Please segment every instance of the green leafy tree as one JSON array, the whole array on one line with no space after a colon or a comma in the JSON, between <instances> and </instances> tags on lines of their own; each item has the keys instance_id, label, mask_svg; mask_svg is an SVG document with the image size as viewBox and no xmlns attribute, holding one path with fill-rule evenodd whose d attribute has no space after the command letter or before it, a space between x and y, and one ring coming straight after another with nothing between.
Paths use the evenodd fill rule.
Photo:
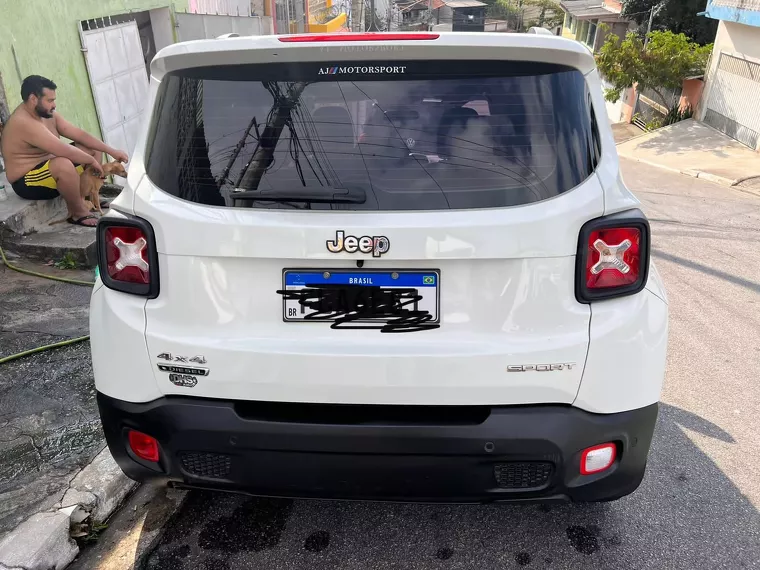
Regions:
<instances>
[{"instance_id":1,"label":"green leafy tree","mask_svg":"<svg viewBox=\"0 0 760 570\"><path fill-rule=\"evenodd\" d=\"M491 18L508 20L516 18L518 13L518 0L483 0L486 5L486 15Z\"/></svg>"},{"instance_id":2,"label":"green leafy tree","mask_svg":"<svg viewBox=\"0 0 760 570\"><path fill-rule=\"evenodd\" d=\"M489 18L505 20L511 23L513 27L519 31L523 31L533 26L553 28L561 24L564 20L564 13L560 5L552 0L482 0L487 4L486 13ZM528 21L524 20L524 12L528 6L541 9L537 17Z\"/></svg>"},{"instance_id":3,"label":"green leafy tree","mask_svg":"<svg viewBox=\"0 0 760 570\"><path fill-rule=\"evenodd\" d=\"M693 41L701 45L711 44L714 40L719 22L717 20L696 15L706 9L707 0L626 0L623 4L622 14L636 22L639 26L640 33L645 34L648 25L650 14L650 9L654 8L655 13L652 22L652 31L658 31L670 30L675 33L683 33Z\"/></svg>"},{"instance_id":4,"label":"green leafy tree","mask_svg":"<svg viewBox=\"0 0 760 570\"><path fill-rule=\"evenodd\" d=\"M541 9L536 21L532 21L525 27L528 28L534 25L540 27L545 27L551 29L555 28L564 22L564 13L560 5L556 2L552 0L524 0L524 5L536 7Z\"/></svg>"},{"instance_id":5,"label":"green leafy tree","mask_svg":"<svg viewBox=\"0 0 760 570\"><path fill-rule=\"evenodd\" d=\"M613 103L619 99L621 92L635 84L641 89L650 89L657 94L666 108L670 108L670 103L663 94L663 89L678 89L686 77L704 73L712 48L712 44L701 46L691 41L683 34L678 34L668 31L656 31L648 34L649 40L646 46L640 36L630 31L623 40L613 33L608 35L596 58L598 70L604 79L612 84L612 88L606 90L605 99Z\"/></svg>"}]
</instances>

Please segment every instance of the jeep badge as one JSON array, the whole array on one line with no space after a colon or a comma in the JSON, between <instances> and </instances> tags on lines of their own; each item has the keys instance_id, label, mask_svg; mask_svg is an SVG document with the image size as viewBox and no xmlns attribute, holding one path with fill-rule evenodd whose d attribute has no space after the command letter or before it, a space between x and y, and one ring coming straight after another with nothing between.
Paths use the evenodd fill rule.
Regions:
<instances>
[{"instance_id":1,"label":"jeep badge","mask_svg":"<svg viewBox=\"0 0 760 570\"><path fill-rule=\"evenodd\" d=\"M373 257L379 257L389 251L390 246L390 242L388 238L384 236L367 236L357 237L352 235L346 236L344 230L337 230L335 240L326 240L326 246L329 251L333 253L339 253L342 251L349 253L354 253L358 251L362 253L371 253Z\"/></svg>"}]
</instances>

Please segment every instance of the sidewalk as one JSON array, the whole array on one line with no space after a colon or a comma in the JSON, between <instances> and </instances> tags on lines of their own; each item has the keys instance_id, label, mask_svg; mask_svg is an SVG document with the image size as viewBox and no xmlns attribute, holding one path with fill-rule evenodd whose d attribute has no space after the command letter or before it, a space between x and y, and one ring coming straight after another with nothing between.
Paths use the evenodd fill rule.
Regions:
<instances>
[{"instance_id":1,"label":"sidewalk","mask_svg":"<svg viewBox=\"0 0 760 570\"><path fill-rule=\"evenodd\" d=\"M136 484L126 478L111 457L105 445L96 404L88 341L44 351L0 364L0 569L61 569L77 555L79 548L70 537L70 527L86 528L107 518ZM0 358L65 340L85 337L88 333L90 287L53 281L12 271L0 262ZM69 279L93 280L93 270L65 270L26 261L12 256L8 262L22 268Z\"/></svg>"},{"instance_id":2,"label":"sidewalk","mask_svg":"<svg viewBox=\"0 0 760 570\"><path fill-rule=\"evenodd\" d=\"M72 476L92 459L104 446L92 385L89 343L83 343L52 350L0 365L0 496L0 535L17 525L32 513L50 508L67 488ZM90 288L47 280L11 271L0 262L0 311L3 315L0 326L0 358L40 346L87 335ZM73 278L92 280L92 271L62 271L52 267L32 266L18 260L10 260L27 268Z\"/></svg>"},{"instance_id":3,"label":"sidewalk","mask_svg":"<svg viewBox=\"0 0 760 570\"><path fill-rule=\"evenodd\" d=\"M760 193L760 153L754 151L727 136L704 124L689 119L624 141L617 145L619 156L684 174L705 179L728 186L735 186L754 193Z\"/></svg>"}]
</instances>

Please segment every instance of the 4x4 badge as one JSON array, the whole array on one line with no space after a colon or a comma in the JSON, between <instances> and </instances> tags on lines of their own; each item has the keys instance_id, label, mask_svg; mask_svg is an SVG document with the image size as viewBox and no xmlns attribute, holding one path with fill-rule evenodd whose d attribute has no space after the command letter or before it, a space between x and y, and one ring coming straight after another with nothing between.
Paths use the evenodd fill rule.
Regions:
<instances>
[{"instance_id":1,"label":"4x4 badge","mask_svg":"<svg viewBox=\"0 0 760 570\"><path fill-rule=\"evenodd\" d=\"M184 356L177 355L173 356L172 354L168 352L158 354L157 358L162 360L185 363L206 364L207 362L206 358L202 355L198 355L191 358Z\"/></svg>"},{"instance_id":2,"label":"4x4 badge","mask_svg":"<svg viewBox=\"0 0 760 570\"><path fill-rule=\"evenodd\" d=\"M389 251L390 247L390 240L385 236L367 236L357 237L352 235L346 236L344 230L337 230L335 240L326 240L326 246L329 251L333 253L339 253L342 251L349 253L354 253L358 251L362 253L371 253L373 257L379 257Z\"/></svg>"}]
</instances>

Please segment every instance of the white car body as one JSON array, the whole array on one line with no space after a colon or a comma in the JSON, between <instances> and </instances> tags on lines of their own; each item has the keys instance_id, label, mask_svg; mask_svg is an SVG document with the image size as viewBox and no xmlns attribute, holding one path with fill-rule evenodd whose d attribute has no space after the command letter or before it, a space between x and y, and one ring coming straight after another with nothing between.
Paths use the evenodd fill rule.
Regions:
<instances>
[{"instance_id":1,"label":"white car body","mask_svg":"<svg viewBox=\"0 0 760 570\"><path fill-rule=\"evenodd\" d=\"M578 69L585 78L596 117L601 154L593 174L571 190L548 199L505 208L391 211L253 209L195 204L166 193L149 178L145 165L153 118L144 124L130 163L126 187L112 205L107 220L137 217L148 222L154 231L160 293L152 298L111 290L100 279L93 290L90 321L95 382L99 394L129 405L142 405L172 397L241 402L409 406L559 406L596 415L618 414L658 404L663 381L668 333L667 296L651 260L644 288L632 295L584 303L576 299L576 265L580 229L590 220L636 209L641 204L624 185L593 56L581 44L553 36L525 34L450 33L433 40L286 42L276 36L230 38L175 44L161 50L152 63L148 107L153 109L165 74L199 67L262 63L357 62L380 56L396 67L413 60L500 60L556 63ZM346 331L323 322L287 322L283 317L283 269L340 270L439 271L439 328L389 335L374 329ZM386 236L391 246L376 256L366 239L354 253L332 251L326 245L339 231L346 236ZM169 382L166 366L205 369L192 387ZM177 485L225 486L184 476L167 477ZM353 496L349 493L293 490L296 495ZM130 476L142 477L124 464L134 460L125 457L119 462Z\"/></svg>"}]
</instances>

